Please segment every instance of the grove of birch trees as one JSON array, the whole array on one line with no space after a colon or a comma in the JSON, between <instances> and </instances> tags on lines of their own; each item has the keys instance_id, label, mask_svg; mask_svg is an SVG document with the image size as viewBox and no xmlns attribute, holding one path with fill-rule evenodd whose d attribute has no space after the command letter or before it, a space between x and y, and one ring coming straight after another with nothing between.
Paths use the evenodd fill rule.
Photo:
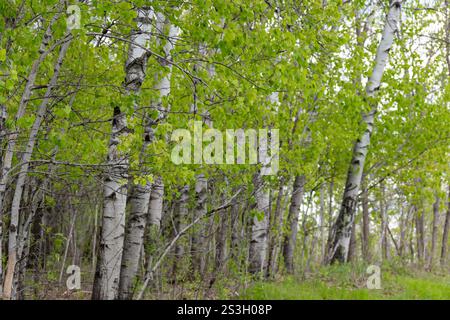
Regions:
<instances>
[{"instance_id":1,"label":"grove of birch trees","mask_svg":"<svg viewBox=\"0 0 450 320\"><path fill-rule=\"evenodd\" d=\"M87 299L232 298L253 282L314 273L317 268L333 264L374 265L399 265L429 272L450 272L450 5L448 0L167 0L5 0L0 5L0 295L4 300L73 297ZM246 158L212 163L195 154L182 154L190 163L173 162L173 151L179 142L172 135L177 129L192 132L199 123L204 136L186 142L200 143L212 158L220 156L214 147L227 148L226 130L269 130L268 141L257 148L268 148L269 158L250 163L252 138L244 134ZM65 287L69 265L81 271L81 287L73 290ZM278 169L267 175L267 162L277 156ZM212 127L224 136L207 134Z\"/></svg>"}]
</instances>

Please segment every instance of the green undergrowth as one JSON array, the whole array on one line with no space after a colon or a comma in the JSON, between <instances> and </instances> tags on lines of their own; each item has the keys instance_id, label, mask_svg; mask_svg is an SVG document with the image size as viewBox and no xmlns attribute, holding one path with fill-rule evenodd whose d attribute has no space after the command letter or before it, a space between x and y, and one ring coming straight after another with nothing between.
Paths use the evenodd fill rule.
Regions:
<instances>
[{"instance_id":1,"label":"green undergrowth","mask_svg":"<svg viewBox=\"0 0 450 320\"><path fill-rule=\"evenodd\" d=\"M402 268L395 268L391 266L381 266L381 289L367 289L367 279L371 274L366 273L366 266L346 265L348 266L339 266L323 267L313 273L299 277L290 276L273 281L256 282L241 293L240 299L255 299L260 300L264 299L287 300L338 300L342 299L357 300L385 300L389 299L400 300L433 299L450 299L450 275L443 271L428 272Z\"/></svg>"}]
</instances>

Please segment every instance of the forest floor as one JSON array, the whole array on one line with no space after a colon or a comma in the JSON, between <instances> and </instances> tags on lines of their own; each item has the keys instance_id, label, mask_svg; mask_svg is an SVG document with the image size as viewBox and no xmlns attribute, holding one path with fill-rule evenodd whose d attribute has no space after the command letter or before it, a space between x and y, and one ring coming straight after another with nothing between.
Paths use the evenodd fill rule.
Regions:
<instances>
[{"instance_id":1,"label":"forest floor","mask_svg":"<svg viewBox=\"0 0 450 320\"><path fill-rule=\"evenodd\" d=\"M269 282L256 282L241 293L240 299L309 300L338 300L342 299L357 300L392 300L441 299L450 300L450 275L448 270L436 270L432 272L421 271L410 268L403 268L381 267L381 289L367 289L367 282L369 275L362 266L337 266L332 267L321 268L317 271L300 277L290 277L282 278Z\"/></svg>"},{"instance_id":2,"label":"forest floor","mask_svg":"<svg viewBox=\"0 0 450 320\"><path fill-rule=\"evenodd\" d=\"M230 275L218 279L211 287L209 279L205 278L200 281L188 281L177 284L166 284L157 292L147 293L144 299L205 299L212 300L216 299L267 300L384 300L444 299L450 300L450 271L436 268L432 271L390 264L381 266L381 289L367 289L367 282L371 274L367 273L367 265L357 264L350 264L345 266L311 267L309 272L297 272L297 276L287 276L277 275L274 280L256 281L250 277L242 277ZM84 273L82 277L82 290L68 291L65 285L65 281L59 284L57 280L53 278L41 281L38 287L39 295L33 294L33 284L29 283L26 299L86 300L90 299L92 283L92 273Z\"/></svg>"}]
</instances>

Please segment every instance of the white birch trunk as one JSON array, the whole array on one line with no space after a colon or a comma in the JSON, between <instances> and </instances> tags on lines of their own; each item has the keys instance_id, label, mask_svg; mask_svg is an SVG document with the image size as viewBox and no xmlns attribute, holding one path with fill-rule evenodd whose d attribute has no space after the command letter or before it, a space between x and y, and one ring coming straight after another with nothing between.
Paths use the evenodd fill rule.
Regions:
<instances>
[{"instance_id":1,"label":"white birch trunk","mask_svg":"<svg viewBox=\"0 0 450 320\"><path fill-rule=\"evenodd\" d=\"M123 245L124 244L125 214L127 195L128 170L129 166L127 155L117 151L122 139L126 137L128 131L125 114L119 108L115 106L112 124L112 131L109 146L107 163L109 164L104 180L104 196L102 226L100 242L100 248L96 271L92 298L104 300L116 299L118 295ZM128 53L128 58L125 65L126 76L124 85L128 92L138 93L145 78L145 72L149 53L145 49L150 36L151 26L151 21L154 15L151 8L146 7L138 9L137 24L137 29L131 36L131 42Z\"/></svg>"},{"instance_id":2,"label":"white birch trunk","mask_svg":"<svg viewBox=\"0 0 450 320\"><path fill-rule=\"evenodd\" d=\"M45 95L38 109L35 121L32 126L26 148L21 160L20 171L17 178L16 187L14 193L11 207L9 235L8 240L8 258L4 289L4 298L9 299L14 298L15 294L13 286L16 273L16 264L18 256L17 252L18 246L18 231L20 206L22 198L23 190L28 172L30 160L34 150L41 124L47 111L47 106L57 81L62 64L68 48L72 39L72 35L68 35L65 40L60 49L59 55L54 66L54 72L49 84Z\"/></svg>"},{"instance_id":3,"label":"white birch trunk","mask_svg":"<svg viewBox=\"0 0 450 320\"><path fill-rule=\"evenodd\" d=\"M259 137L259 148L258 159L262 167L254 177L253 183L255 190L255 196L257 207L257 209L262 216L252 218L251 231L251 237L249 251L249 272L254 274L261 273L261 275L265 275L267 266L266 260L268 244L268 234L270 206L270 199L269 190L264 186L264 182L262 176L270 172L270 159L268 155L267 148L268 142L266 137ZM272 104L280 107L279 92L273 92L268 96L268 101ZM271 153L275 152L272 148Z\"/></svg>"},{"instance_id":4,"label":"white birch trunk","mask_svg":"<svg viewBox=\"0 0 450 320\"><path fill-rule=\"evenodd\" d=\"M448 240L450 228L450 183L448 187L447 209L443 230L442 243L440 261L442 268L446 263L448 258L447 255Z\"/></svg>"},{"instance_id":5,"label":"white birch trunk","mask_svg":"<svg viewBox=\"0 0 450 320\"><path fill-rule=\"evenodd\" d=\"M306 179L304 175L297 175L294 182L291 199L287 220L287 231L284 240L283 253L285 266L288 273L294 273L294 253L296 244L298 229L298 224L300 208L303 198L305 182Z\"/></svg>"},{"instance_id":6,"label":"white birch trunk","mask_svg":"<svg viewBox=\"0 0 450 320\"><path fill-rule=\"evenodd\" d=\"M370 145L370 140L374 125L376 106L372 106L372 110L363 116L363 120L366 126L366 129L361 137L357 141L354 146L352 159L349 168L342 202L340 211L334 227L333 233L332 247L330 251L329 262L347 262L352 226L357 204L357 197L361 188L361 181L368 149ZM380 86L382 78L393 42L398 29L401 7L401 0L391 0L381 40L376 54L375 65L366 87L366 94L369 99L373 97Z\"/></svg>"},{"instance_id":7,"label":"white birch trunk","mask_svg":"<svg viewBox=\"0 0 450 320\"><path fill-rule=\"evenodd\" d=\"M139 185L132 185L128 202L129 206L129 216L126 229L120 276L119 295L119 299L132 299L133 288L132 288L138 269L143 245L150 199L151 195L151 187L149 181L145 186ZM169 72L161 78L155 89L159 91L159 97L157 106L159 106L162 98L170 94L170 82L172 65L168 64ZM163 49L167 60L171 60L171 52L174 47L175 39L178 35L179 29L172 25L170 25L168 40ZM144 138L143 149L141 153L141 164L145 159L145 153L147 148L154 139L153 128L155 121L149 120L146 126ZM157 28L159 32L163 33L163 29L167 24L163 15L159 13L157 15ZM159 61L163 66L167 65L166 61Z\"/></svg>"},{"instance_id":8,"label":"white birch trunk","mask_svg":"<svg viewBox=\"0 0 450 320\"><path fill-rule=\"evenodd\" d=\"M54 45L49 49L49 44L53 37L52 28L61 15L61 11L53 16L44 34L38 51L40 56L33 62L29 75L28 76L15 118L15 122L24 116L31 94L32 89L35 84L36 78L41 64L49 53L54 49ZM6 188L9 178L9 172L10 172L16 144L18 136L18 132L12 132L8 137L6 145L0 173L0 211L3 211L3 205ZM60 1L60 6L63 2L65 1Z\"/></svg>"},{"instance_id":9,"label":"white birch trunk","mask_svg":"<svg viewBox=\"0 0 450 320\"><path fill-rule=\"evenodd\" d=\"M255 274L259 274L263 275L265 270L266 264L267 238L267 220L269 209L269 195L263 182L262 177L258 171L254 179L255 194L257 209L260 215L252 218L251 233L251 238L249 252L249 272Z\"/></svg>"},{"instance_id":10,"label":"white birch trunk","mask_svg":"<svg viewBox=\"0 0 450 320\"><path fill-rule=\"evenodd\" d=\"M159 231L161 224L162 215L163 207L164 185L161 177L158 177L155 181L152 186L152 190L150 198L149 211L149 216L148 214L149 222L149 226L155 226Z\"/></svg>"}]
</instances>

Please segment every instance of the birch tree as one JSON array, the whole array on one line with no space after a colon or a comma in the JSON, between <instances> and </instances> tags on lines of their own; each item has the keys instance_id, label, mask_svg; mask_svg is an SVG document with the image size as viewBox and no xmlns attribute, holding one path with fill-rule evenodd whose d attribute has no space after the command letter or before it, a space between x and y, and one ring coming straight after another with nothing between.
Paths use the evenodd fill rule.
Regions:
<instances>
[{"instance_id":1,"label":"birch tree","mask_svg":"<svg viewBox=\"0 0 450 320\"><path fill-rule=\"evenodd\" d=\"M354 146L352 159L349 168L342 202L338 217L334 225L332 245L329 255L329 262L346 262L349 248L349 244L351 236L351 230L356 209L358 194L361 188L361 183L364 165L370 145L370 139L374 128L375 116L377 108L372 101L380 88L382 78L394 40L398 27L402 1L392 0L389 5L389 10L387 14L381 40L376 53L375 61L375 65L366 87L366 95L367 99L371 105L371 110L363 115L363 121L366 126L365 130L361 137L357 140Z\"/></svg>"},{"instance_id":2,"label":"birch tree","mask_svg":"<svg viewBox=\"0 0 450 320\"><path fill-rule=\"evenodd\" d=\"M132 288L138 269L144 238L144 233L146 229L147 217L149 210L161 210L162 206L158 205L149 206L152 192L151 189L151 183L147 180L145 184L136 184L132 181L130 184L131 189L128 198L129 213L124 242L124 249L122 259L120 276L119 295L119 299L130 299L132 296ZM154 106L158 107L162 98L167 97L170 92L170 81L172 65L166 61L171 61L171 52L173 49L180 29L173 25L160 13L156 13L157 27L157 32L164 36L164 29L169 29L165 46L163 48L165 60L161 62L163 66L168 66L169 71L167 75L162 76L160 81L155 88L159 91L160 98ZM145 129L144 138L140 161L142 165L144 161L147 149L149 145L154 139L153 127L156 121L148 117ZM161 187L161 178L159 184L154 187L157 189L154 197L163 197L159 195L163 190ZM161 211L150 213L154 216L153 221L160 220Z\"/></svg>"},{"instance_id":3,"label":"birch tree","mask_svg":"<svg viewBox=\"0 0 450 320\"><path fill-rule=\"evenodd\" d=\"M127 153L119 149L128 135L126 114L116 105L113 116L111 137L109 142L107 162L108 166L104 181L104 192L103 213L99 255L95 277L92 299L116 299L118 295L121 262L124 238L126 201L128 190L127 184L129 163ZM124 86L128 94L138 94L145 77L146 68L149 52L146 47L151 29L151 23L154 16L153 9L148 7L138 8L137 23L137 29L132 32L127 61L125 65L125 76Z\"/></svg>"},{"instance_id":4,"label":"birch tree","mask_svg":"<svg viewBox=\"0 0 450 320\"><path fill-rule=\"evenodd\" d=\"M54 73L49 83L44 97L38 109L37 115L30 132L26 148L21 160L20 171L18 175L14 194L12 202L10 217L11 215L10 230L8 240L8 257L7 270L5 278L5 285L4 294L6 298L14 298L15 294L13 286L15 274L15 270L17 259L17 238L19 226L19 218L20 206L22 198L23 190L28 171L31 158L36 142L37 144L38 133L47 110L47 107L59 76L65 55L72 39L72 35L68 34L65 38L61 46L57 60L54 66Z\"/></svg>"}]
</instances>

